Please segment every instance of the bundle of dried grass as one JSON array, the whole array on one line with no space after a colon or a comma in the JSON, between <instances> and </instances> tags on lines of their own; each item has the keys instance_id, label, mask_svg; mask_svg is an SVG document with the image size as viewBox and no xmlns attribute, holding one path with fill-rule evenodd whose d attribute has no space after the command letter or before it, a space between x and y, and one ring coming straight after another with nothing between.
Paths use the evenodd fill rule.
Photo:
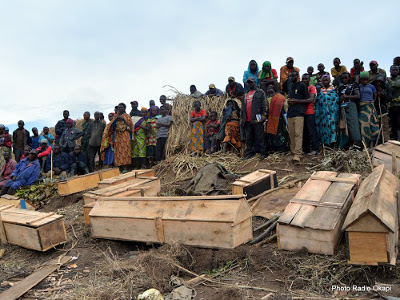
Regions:
<instances>
[{"instance_id":1,"label":"bundle of dried grass","mask_svg":"<svg viewBox=\"0 0 400 300\"><path fill-rule=\"evenodd\" d=\"M177 94L175 98L170 100L173 102L173 109L172 113L173 123L170 129L166 149L166 153L168 157L172 156L179 153L185 154L189 153L189 146L191 130L191 125L189 120L191 111L193 111L193 103L198 99L201 103L201 108L207 111L208 116L211 111L217 111L219 120L221 118L223 109L228 98L227 96L217 97L210 97L206 96L196 99L188 95L181 94ZM240 107L242 105L238 102Z\"/></svg>"}]
</instances>

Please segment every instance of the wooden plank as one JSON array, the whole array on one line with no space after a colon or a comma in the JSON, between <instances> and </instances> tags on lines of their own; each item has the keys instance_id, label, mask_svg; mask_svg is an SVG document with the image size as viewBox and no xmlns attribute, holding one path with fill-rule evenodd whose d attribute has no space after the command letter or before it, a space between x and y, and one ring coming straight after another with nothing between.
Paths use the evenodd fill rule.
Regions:
<instances>
[{"instance_id":1,"label":"wooden plank","mask_svg":"<svg viewBox=\"0 0 400 300\"><path fill-rule=\"evenodd\" d=\"M316 201L320 202L321 199L325 193L332 183L330 181L324 180L314 180L310 178L309 179L305 184L301 190L296 194L295 198L298 199L302 199L312 201ZM332 177L334 177L338 174L336 172L320 171L313 174L315 176Z\"/></svg>"},{"instance_id":2,"label":"wooden plank","mask_svg":"<svg viewBox=\"0 0 400 300\"><path fill-rule=\"evenodd\" d=\"M3 195L0 199L0 205L11 205L16 208L21 208L21 199L7 199L3 197L6 195ZM25 201L26 207L29 210L35 210L35 208L32 204L27 201Z\"/></svg>"},{"instance_id":3,"label":"wooden plank","mask_svg":"<svg viewBox=\"0 0 400 300\"><path fill-rule=\"evenodd\" d=\"M14 285L6 291L0 294L0 300L14 300L20 297L56 270L62 265L66 263L71 260L72 256L66 256L50 261L49 264L36 271L21 281Z\"/></svg>"},{"instance_id":4,"label":"wooden plank","mask_svg":"<svg viewBox=\"0 0 400 300\"><path fill-rule=\"evenodd\" d=\"M304 228L304 224L306 223L308 218L312 213L315 209L315 206L309 205L302 205L298 212L290 223L290 225Z\"/></svg>"},{"instance_id":5,"label":"wooden plank","mask_svg":"<svg viewBox=\"0 0 400 300\"><path fill-rule=\"evenodd\" d=\"M386 239L387 233L367 232L348 232L349 247L350 257L350 261L367 262L388 263L388 257L386 245Z\"/></svg>"},{"instance_id":6,"label":"wooden plank","mask_svg":"<svg viewBox=\"0 0 400 300\"><path fill-rule=\"evenodd\" d=\"M335 209L340 208L344 205L340 203L324 202L320 202L307 200L299 199L293 198L295 199L290 200L290 203L296 203L309 206L322 207L334 208Z\"/></svg>"},{"instance_id":7,"label":"wooden plank","mask_svg":"<svg viewBox=\"0 0 400 300\"><path fill-rule=\"evenodd\" d=\"M278 221L278 223L286 224L290 224L290 223L298 212L302 206L302 204L294 203L289 203L289 204L284 211L280 217Z\"/></svg>"},{"instance_id":8,"label":"wooden plank","mask_svg":"<svg viewBox=\"0 0 400 300\"><path fill-rule=\"evenodd\" d=\"M120 173L119 168L111 168L107 169L101 170L98 171L99 175L100 181L103 180L107 179L120 175Z\"/></svg>"},{"instance_id":9,"label":"wooden plank","mask_svg":"<svg viewBox=\"0 0 400 300\"><path fill-rule=\"evenodd\" d=\"M87 190L88 189L94 188L98 187L98 184L100 180L99 174L96 172L97 173L92 173L84 175L64 181L58 183L58 189L59 195L64 196L68 195Z\"/></svg>"},{"instance_id":10,"label":"wooden plank","mask_svg":"<svg viewBox=\"0 0 400 300\"><path fill-rule=\"evenodd\" d=\"M63 219L60 219L40 227L38 229L37 228L41 246L41 251L46 251L53 248L58 245L67 242L67 236L64 221Z\"/></svg>"},{"instance_id":11,"label":"wooden plank","mask_svg":"<svg viewBox=\"0 0 400 300\"><path fill-rule=\"evenodd\" d=\"M40 212L14 208L10 208L1 212L1 217L4 223L12 223L26 226L27 224L31 227L39 227L53 221L63 218L63 216L52 213L51 214L47 213Z\"/></svg>"},{"instance_id":12,"label":"wooden plank","mask_svg":"<svg viewBox=\"0 0 400 300\"><path fill-rule=\"evenodd\" d=\"M90 225L90 221L89 214L92 209L94 206L96 202L91 202L93 203L85 204L83 208L84 212L84 217L85 225Z\"/></svg>"},{"instance_id":13,"label":"wooden plank","mask_svg":"<svg viewBox=\"0 0 400 300\"><path fill-rule=\"evenodd\" d=\"M122 174L119 175L114 177L99 181L99 188L103 188L109 186L116 185L124 182L134 180L135 178L142 177L140 178L149 177L154 177L155 175L154 170L152 169L147 169L143 170L134 170L130 172Z\"/></svg>"},{"instance_id":14,"label":"wooden plank","mask_svg":"<svg viewBox=\"0 0 400 300\"><path fill-rule=\"evenodd\" d=\"M359 180L358 179L358 178L347 177L343 178L337 177L329 177L312 175L310 178L313 180L320 180L333 182L344 183L353 184L357 184Z\"/></svg>"},{"instance_id":15,"label":"wooden plank","mask_svg":"<svg viewBox=\"0 0 400 300\"><path fill-rule=\"evenodd\" d=\"M164 243L165 239L164 234L163 222L161 218L159 217L155 219L155 224L158 240L159 243Z\"/></svg>"},{"instance_id":16,"label":"wooden plank","mask_svg":"<svg viewBox=\"0 0 400 300\"><path fill-rule=\"evenodd\" d=\"M380 232L387 233L388 229L383 225L377 217L369 213L366 213L358 220L351 225L345 230L349 231L368 232Z\"/></svg>"},{"instance_id":17,"label":"wooden plank","mask_svg":"<svg viewBox=\"0 0 400 300\"><path fill-rule=\"evenodd\" d=\"M395 144L391 142L387 142L387 143L382 144L376 147L375 150L376 151L382 152L391 156L393 152L394 152L396 156L400 156L400 146Z\"/></svg>"},{"instance_id":18,"label":"wooden plank","mask_svg":"<svg viewBox=\"0 0 400 300\"><path fill-rule=\"evenodd\" d=\"M7 239L8 243L30 249L38 251L42 251L42 248L40 242L38 231L36 228L33 228L16 224L6 223L3 222L3 224Z\"/></svg>"}]
</instances>

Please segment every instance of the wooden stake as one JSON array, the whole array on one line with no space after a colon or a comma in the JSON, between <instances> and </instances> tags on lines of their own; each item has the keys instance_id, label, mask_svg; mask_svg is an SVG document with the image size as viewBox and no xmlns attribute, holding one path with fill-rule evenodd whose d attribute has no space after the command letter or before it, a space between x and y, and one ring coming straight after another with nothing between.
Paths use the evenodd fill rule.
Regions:
<instances>
[{"instance_id":1,"label":"wooden stake","mask_svg":"<svg viewBox=\"0 0 400 300\"><path fill-rule=\"evenodd\" d=\"M51 181L53 181L53 150L51 150L51 159L50 157L51 161L51 174L50 172L51 176Z\"/></svg>"}]
</instances>

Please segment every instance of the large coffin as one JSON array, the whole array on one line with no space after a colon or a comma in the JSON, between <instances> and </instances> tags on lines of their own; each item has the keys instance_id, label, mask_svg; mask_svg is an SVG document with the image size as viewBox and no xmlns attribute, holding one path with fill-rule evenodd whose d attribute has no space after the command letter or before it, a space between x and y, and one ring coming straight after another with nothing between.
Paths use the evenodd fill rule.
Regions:
<instances>
[{"instance_id":1,"label":"large coffin","mask_svg":"<svg viewBox=\"0 0 400 300\"><path fill-rule=\"evenodd\" d=\"M398 234L398 213L397 194L399 186L399 180L388 171L384 169L384 165L380 165L364 180L344 222L343 228L346 232L348 242L350 259L349 264L376 265L386 263L396 265Z\"/></svg>"},{"instance_id":2,"label":"large coffin","mask_svg":"<svg viewBox=\"0 0 400 300\"><path fill-rule=\"evenodd\" d=\"M290 250L299 250L304 247L311 253L326 254L333 255L336 247L341 237L341 228L352 201L359 185L360 175L325 171L320 171L314 173L308 180L303 187L290 202L279 219L277 228L278 244L279 249Z\"/></svg>"},{"instance_id":3,"label":"large coffin","mask_svg":"<svg viewBox=\"0 0 400 300\"><path fill-rule=\"evenodd\" d=\"M217 248L234 248L252 239L252 214L244 195L226 195L220 196L171 197L137 198L130 197L114 199L99 199L89 214L93 238L162 243L170 243L177 242L188 245Z\"/></svg>"},{"instance_id":4,"label":"large coffin","mask_svg":"<svg viewBox=\"0 0 400 300\"><path fill-rule=\"evenodd\" d=\"M374 166L378 166L382 164L386 167L384 168L390 172L394 170L398 173L400 172L400 142L398 141L390 140L383 144L377 146L374 151L372 160Z\"/></svg>"}]
</instances>

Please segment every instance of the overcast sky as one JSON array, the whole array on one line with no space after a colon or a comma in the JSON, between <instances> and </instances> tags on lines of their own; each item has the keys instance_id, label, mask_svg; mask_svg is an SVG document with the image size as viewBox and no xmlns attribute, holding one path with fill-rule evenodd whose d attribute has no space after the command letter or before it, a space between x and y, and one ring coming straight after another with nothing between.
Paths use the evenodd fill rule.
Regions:
<instances>
[{"instance_id":1,"label":"overcast sky","mask_svg":"<svg viewBox=\"0 0 400 300\"><path fill-rule=\"evenodd\" d=\"M41 127L45 125L52 126L62 117L62 109L69 109L73 119L79 118L86 109L92 112L99 109L107 115L117 103L138 100L141 106L148 106L149 99L155 99L157 104L160 94L174 95L164 85L170 85L187 94L190 85L195 83L201 92L205 92L211 82L223 90L230 75L241 81L250 59L256 59L260 66L267 59L277 71L284 64L287 56L294 57L296 66L304 73L309 65L316 67L321 61L330 70L334 56L338 56L350 70L354 58L361 58L369 70L368 61L377 60L380 66L388 71L394 56L400 56L399 20L400 0L387 1L239 1L231 0L173 1L71 0L9 1L1 0L0 21L0 122L15 129L18 119L23 119L31 130L32 124Z\"/></svg>"}]
</instances>

